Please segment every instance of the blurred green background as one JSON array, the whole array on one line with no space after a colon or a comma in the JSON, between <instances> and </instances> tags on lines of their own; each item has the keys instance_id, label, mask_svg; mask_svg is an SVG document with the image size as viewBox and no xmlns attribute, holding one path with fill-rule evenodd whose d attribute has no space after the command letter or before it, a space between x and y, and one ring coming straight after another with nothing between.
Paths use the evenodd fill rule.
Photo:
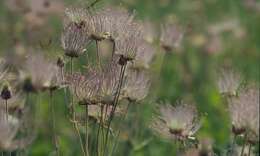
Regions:
<instances>
[{"instance_id":1,"label":"blurred green background","mask_svg":"<svg viewBox=\"0 0 260 156\"><path fill-rule=\"evenodd\" d=\"M155 42L156 55L151 68L153 76L153 81L149 96L138 105L131 106L122 132L120 137L120 141L116 155L147 156L162 156L175 155L176 151L177 143L170 140L164 140L154 135L148 127L156 104L166 102L173 103L177 100L186 97L191 97L195 100L202 118L202 126L197 135L200 138L212 138L214 141L214 149L217 155L224 155L226 147L230 144L230 123L229 116L226 109L226 102L222 100L216 86L216 72L219 67L226 66L230 66L236 70L240 71L246 80L255 81L259 82L260 52L260 1L248 0L102 0L95 5L96 9L108 5L121 5L127 8L132 12L136 11L137 19L145 21L150 21L154 24L156 33L159 34L161 24L171 20L179 24L185 31L184 37L179 50L171 53L165 53L159 47L159 36ZM77 1L71 0L59 1L60 5L54 6L58 9L52 13L36 17L24 14L6 5L6 0L0 0L0 51L2 56L12 56L13 53L21 53L26 52L27 48L41 49L51 57L55 58L63 53L60 43L60 38L62 29L62 19L64 6L88 6L92 1ZM38 111L36 116L38 128L37 130L38 134L34 142L30 147L28 153L34 156L42 156L51 155L53 149L50 116L48 105L49 99L47 93L31 97L31 101L35 103ZM80 149L78 141L73 132L71 123L68 120L67 105L64 98L65 94L62 90L54 93L54 99L56 114L58 134L60 141L61 151L64 156L80 155ZM210 31L212 27L226 24L230 26L218 34L218 43L214 44L213 37ZM214 49L206 49L212 43ZM84 58L80 61L84 62Z\"/></svg>"}]
</instances>

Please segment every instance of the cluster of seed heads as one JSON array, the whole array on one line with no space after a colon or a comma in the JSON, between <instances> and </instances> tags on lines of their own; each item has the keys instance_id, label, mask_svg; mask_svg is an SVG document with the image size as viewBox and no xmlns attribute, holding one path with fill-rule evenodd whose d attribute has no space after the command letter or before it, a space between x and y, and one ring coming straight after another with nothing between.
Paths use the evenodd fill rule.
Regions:
<instances>
[{"instance_id":1,"label":"cluster of seed heads","mask_svg":"<svg viewBox=\"0 0 260 156\"><path fill-rule=\"evenodd\" d=\"M49 59L40 51L28 54L24 59L21 66L14 70L7 70L5 63L0 63L1 98L0 113L0 149L11 151L25 148L34 140L33 132L30 128L32 123L28 114L32 114L33 108L29 105L25 103L25 95L36 94L48 91L51 93L57 89L68 88L71 94L72 121L76 130L79 132L78 123L85 122L86 131L85 134L86 149L83 151L84 155L88 156L88 119L94 119L99 125L99 127L107 127L109 133L112 120L114 116L120 116L127 113L128 107L125 103L131 104L139 102L147 97L149 93L151 85L151 75L150 70L155 53L155 49L153 44L156 37L155 33L151 28L149 23L142 23L136 20L134 14L122 8L109 6L100 9L73 7L65 9L63 29L61 36L61 46L64 52L62 56L55 61ZM259 89L256 84L248 84L242 87L241 78L237 73L229 69L221 69L218 73L219 77L217 84L219 92L228 103L228 108L232 122L232 132L236 135L245 135L247 140L250 144L254 144L259 141ZM156 115L152 119L150 129L163 138L176 140L184 142L190 139L194 140L194 136L201 126L200 118L195 104L181 101L172 105L168 103L160 106ZM183 30L175 24L167 23L162 26L160 41L161 48L166 51L171 51L180 46L184 35ZM88 62L84 64L85 70L78 71L74 71L73 65L73 61L77 61L81 57ZM82 117L75 111L75 104L86 106L86 116ZM101 55L104 51L99 47L102 43L108 41L113 46L105 50L111 55L105 56ZM70 71L65 70L67 64L66 57L70 59ZM87 57L91 53L97 57L92 60ZM96 49L93 51L87 50L94 44ZM108 57L106 62L103 57ZM108 141L106 136L103 141ZM22 133L22 137L16 137ZM55 144L59 141L55 140ZM27 130L30 132L23 132Z\"/></svg>"}]
</instances>

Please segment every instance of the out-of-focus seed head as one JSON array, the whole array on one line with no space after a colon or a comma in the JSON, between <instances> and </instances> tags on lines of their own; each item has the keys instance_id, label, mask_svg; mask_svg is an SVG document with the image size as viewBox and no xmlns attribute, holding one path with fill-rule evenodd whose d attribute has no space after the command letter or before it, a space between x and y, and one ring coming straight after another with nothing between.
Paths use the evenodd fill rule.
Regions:
<instances>
[{"instance_id":1,"label":"out-of-focus seed head","mask_svg":"<svg viewBox=\"0 0 260 156\"><path fill-rule=\"evenodd\" d=\"M166 50L167 51L171 51L175 48L179 47L181 43L183 38L183 34L184 34L180 27L175 24L170 23L166 23L166 24L162 26L161 31L161 35L160 40L162 48Z\"/></svg>"},{"instance_id":2,"label":"out-of-focus seed head","mask_svg":"<svg viewBox=\"0 0 260 156\"><path fill-rule=\"evenodd\" d=\"M151 21L145 20L147 21L145 21L141 24L142 26L143 35L143 39L147 42L152 44L158 36L158 34L154 25Z\"/></svg>"},{"instance_id":3,"label":"out-of-focus seed head","mask_svg":"<svg viewBox=\"0 0 260 156\"><path fill-rule=\"evenodd\" d=\"M77 57L84 53L86 47L90 41L88 32L87 31L87 21L88 14L86 10L81 8L73 8L71 9L66 9L65 14L64 28L62 34L61 39L62 47L65 52L65 56L66 55L70 57Z\"/></svg>"},{"instance_id":4,"label":"out-of-focus seed head","mask_svg":"<svg viewBox=\"0 0 260 156\"><path fill-rule=\"evenodd\" d=\"M138 101L142 100L146 97L149 92L150 86L150 81L149 74L145 71L142 70L128 69L126 73L125 79L125 83L123 85L121 98L123 98L127 99L131 101Z\"/></svg>"},{"instance_id":5,"label":"out-of-focus seed head","mask_svg":"<svg viewBox=\"0 0 260 156\"><path fill-rule=\"evenodd\" d=\"M219 74L217 82L218 87L219 91L221 94L230 96L238 94L237 93L237 91L241 83L241 78L239 74L238 74L234 71L230 69L225 68L224 70L224 68L220 70L218 74Z\"/></svg>"},{"instance_id":6,"label":"out-of-focus seed head","mask_svg":"<svg viewBox=\"0 0 260 156\"><path fill-rule=\"evenodd\" d=\"M250 84L245 88L241 91L237 97L233 96L228 98L229 106L229 110L231 117L233 128L233 133L237 135L241 134L245 132L250 132L251 136L248 137L253 139L254 141L256 138L259 142L259 86L258 88L256 84Z\"/></svg>"},{"instance_id":7,"label":"out-of-focus seed head","mask_svg":"<svg viewBox=\"0 0 260 156\"><path fill-rule=\"evenodd\" d=\"M200 126L200 124L198 120L198 116L197 111L194 105L190 105L182 103L180 104L175 105L177 106L173 106L169 104L161 106L160 109L160 116L154 119L151 128L162 136L168 139L177 139L181 140L186 139L196 133Z\"/></svg>"},{"instance_id":8,"label":"out-of-focus seed head","mask_svg":"<svg viewBox=\"0 0 260 156\"><path fill-rule=\"evenodd\" d=\"M10 115L8 115L8 120L5 119L5 117L6 115L4 110L0 110L0 132L1 130L0 137L0 149L9 150L10 146L12 146L12 143L15 138L15 137L17 134L19 126L19 123L18 119Z\"/></svg>"},{"instance_id":9,"label":"out-of-focus seed head","mask_svg":"<svg viewBox=\"0 0 260 156\"><path fill-rule=\"evenodd\" d=\"M57 79L58 74L59 76L58 68L54 63L50 61L42 55L39 53L34 53L36 54L31 54L27 59L24 68L25 68L24 79L24 87L25 91L40 91L51 88L51 87L56 86L58 82L56 81Z\"/></svg>"},{"instance_id":10,"label":"out-of-focus seed head","mask_svg":"<svg viewBox=\"0 0 260 156\"><path fill-rule=\"evenodd\" d=\"M35 138L35 134L32 131L28 126L29 125L32 123L22 116L24 115L20 116L17 114L19 117L20 118L15 117L17 116L15 115L8 114L8 120L5 118L7 114L6 113L4 109L0 108L0 150L8 151L12 151L24 149L30 145L34 139ZM31 132L27 135L22 136L18 135L21 134L18 132L24 132L26 131L30 131ZM18 112L16 111L15 111L16 113Z\"/></svg>"},{"instance_id":11,"label":"out-of-focus seed head","mask_svg":"<svg viewBox=\"0 0 260 156\"><path fill-rule=\"evenodd\" d=\"M126 28L132 21L134 16L127 12L127 10L117 7L113 7L107 6L109 7L106 7L101 10L94 13L90 21L88 22L92 22L90 25L90 30L89 30L94 38L95 39L99 40L102 39L111 39L113 40L119 36L119 34L124 33Z\"/></svg>"},{"instance_id":12,"label":"out-of-focus seed head","mask_svg":"<svg viewBox=\"0 0 260 156\"><path fill-rule=\"evenodd\" d=\"M5 83L2 88L1 93L1 98L5 100L9 100L12 96L11 88L10 87L8 83Z\"/></svg>"},{"instance_id":13,"label":"out-of-focus seed head","mask_svg":"<svg viewBox=\"0 0 260 156\"><path fill-rule=\"evenodd\" d=\"M139 69L147 69L149 68L151 63L153 59L155 54L155 50L153 46L153 45L150 44L145 41L143 41L138 48L138 49L134 62L133 60L133 65L131 67Z\"/></svg>"}]
</instances>

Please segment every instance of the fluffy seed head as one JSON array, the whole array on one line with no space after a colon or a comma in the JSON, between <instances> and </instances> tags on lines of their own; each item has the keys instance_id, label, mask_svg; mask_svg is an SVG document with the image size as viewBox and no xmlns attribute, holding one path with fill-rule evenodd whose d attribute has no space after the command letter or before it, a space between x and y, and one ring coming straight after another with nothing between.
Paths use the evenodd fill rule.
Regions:
<instances>
[{"instance_id":1,"label":"fluffy seed head","mask_svg":"<svg viewBox=\"0 0 260 156\"><path fill-rule=\"evenodd\" d=\"M56 85L56 78L58 75L58 67L52 62L45 58L42 54L38 53L34 53L36 54L31 54L27 59L25 64L24 79L24 89L30 89L25 91L38 91L51 88L52 87Z\"/></svg>"},{"instance_id":2,"label":"fluffy seed head","mask_svg":"<svg viewBox=\"0 0 260 156\"><path fill-rule=\"evenodd\" d=\"M161 45L166 51L170 51L174 49L175 48L179 47L181 42L183 38L183 33L181 29L175 24L168 23L164 25L163 25L161 29L161 38L160 36Z\"/></svg>"},{"instance_id":3,"label":"fluffy seed head","mask_svg":"<svg viewBox=\"0 0 260 156\"><path fill-rule=\"evenodd\" d=\"M87 12L85 9L77 8L78 9L73 8L71 9L66 9L65 14L64 28L63 31L61 38L62 47L65 52L66 55L70 57L77 57L82 54L83 54L84 50L90 41L87 30L87 21L86 21L88 16Z\"/></svg>"},{"instance_id":4,"label":"fluffy seed head","mask_svg":"<svg viewBox=\"0 0 260 156\"><path fill-rule=\"evenodd\" d=\"M147 72L142 70L128 69L126 73L125 80L125 82L122 89L122 98L125 98L131 101L139 101L145 98L147 95L149 91L150 85L150 80L149 76Z\"/></svg>"},{"instance_id":5,"label":"fluffy seed head","mask_svg":"<svg viewBox=\"0 0 260 156\"><path fill-rule=\"evenodd\" d=\"M219 72L219 76L217 82L218 88L220 93L226 95L236 95L236 93L241 83L241 79L240 75L234 72L233 70L229 69L221 69Z\"/></svg>"},{"instance_id":6,"label":"fluffy seed head","mask_svg":"<svg viewBox=\"0 0 260 156\"><path fill-rule=\"evenodd\" d=\"M154 58L155 53L155 49L154 49L153 45L150 45L152 44L145 42L147 41L143 41L138 48L138 50L134 61L133 62L133 66L131 67L139 69L145 69L149 68L153 58Z\"/></svg>"},{"instance_id":7,"label":"fluffy seed head","mask_svg":"<svg viewBox=\"0 0 260 156\"><path fill-rule=\"evenodd\" d=\"M168 104L160 107L160 116L153 120L152 127L153 130L161 135L166 138L171 139L186 139L196 133L200 126L199 122L198 121L198 116L197 111L194 105L190 105L182 103L175 106L170 105Z\"/></svg>"},{"instance_id":8,"label":"fluffy seed head","mask_svg":"<svg viewBox=\"0 0 260 156\"><path fill-rule=\"evenodd\" d=\"M134 23L130 25L129 25L127 29L124 33L120 34L118 38L115 39L115 53L121 56L127 60L128 61L134 60L139 47L142 40L141 31L140 32L140 27L138 24Z\"/></svg>"},{"instance_id":9,"label":"fluffy seed head","mask_svg":"<svg viewBox=\"0 0 260 156\"><path fill-rule=\"evenodd\" d=\"M255 139L258 139L259 135L259 89L255 84L251 84L242 90L237 97L233 96L234 97L229 97L228 101L229 103L229 110L231 117L233 128L233 132L236 134L240 134L246 131L250 131L251 136L248 136Z\"/></svg>"}]
</instances>

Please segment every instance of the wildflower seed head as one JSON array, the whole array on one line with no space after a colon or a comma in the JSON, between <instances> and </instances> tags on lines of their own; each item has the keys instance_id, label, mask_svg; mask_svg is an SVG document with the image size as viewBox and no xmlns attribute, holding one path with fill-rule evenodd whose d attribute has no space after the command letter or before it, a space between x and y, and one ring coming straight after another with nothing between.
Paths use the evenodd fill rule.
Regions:
<instances>
[{"instance_id":1,"label":"wildflower seed head","mask_svg":"<svg viewBox=\"0 0 260 156\"><path fill-rule=\"evenodd\" d=\"M198 119L197 111L194 105L190 105L183 103L179 103L175 106L173 106L168 104L160 107L160 116L155 120L157 126L158 125L165 126L165 130L161 132L157 130L158 126L153 127L153 129L163 136L167 137L167 135L169 139L173 138L178 139L186 139L190 136L194 135L196 133L200 126Z\"/></svg>"},{"instance_id":2,"label":"wildflower seed head","mask_svg":"<svg viewBox=\"0 0 260 156\"><path fill-rule=\"evenodd\" d=\"M115 53L121 56L127 60L127 61L131 61L135 59L137 51L138 51L138 47L139 47L142 40L140 28L138 25L132 24L129 28L125 33L120 35L119 37L115 39Z\"/></svg>"},{"instance_id":3,"label":"wildflower seed head","mask_svg":"<svg viewBox=\"0 0 260 156\"><path fill-rule=\"evenodd\" d=\"M219 75L217 82L218 87L219 91L221 94L230 96L238 94L237 93L237 91L241 83L241 79L240 75L231 69L225 68L224 70L224 68L220 70Z\"/></svg>"},{"instance_id":4,"label":"wildflower seed head","mask_svg":"<svg viewBox=\"0 0 260 156\"><path fill-rule=\"evenodd\" d=\"M77 57L83 53L90 40L87 27L88 27L87 22L89 16L87 10L80 8L67 8L65 12L65 16L64 27L61 38L62 47L65 52L65 56L66 55L70 57Z\"/></svg>"},{"instance_id":5,"label":"wildflower seed head","mask_svg":"<svg viewBox=\"0 0 260 156\"><path fill-rule=\"evenodd\" d=\"M110 104L112 103L117 91L118 86L119 82L119 75L120 69L118 64L115 63L117 62L112 62L108 67L102 74L101 76L100 91L99 90L100 101L105 104Z\"/></svg>"},{"instance_id":6,"label":"wildflower seed head","mask_svg":"<svg viewBox=\"0 0 260 156\"><path fill-rule=\"evenodd\" d=\"M121 95L122 97L131 101L138 101L142 100L148 95L150 86L150 81L149 74L145 71L142 70L128 69L126 73L125 80L125 82L124 82Z\"/></svg>"},{"instance_id":7,"label":"wildflower seed head","mask_svg":"<svg viewBox=\"0 0 260 156\"><path fill-rule=\"evenodd\" d=\"M50 61L40 53L34 53L36 54L31 54L27 59L25 64L24 83L24 89L27 91L41 91L47 89L48 89L53 86L56 86L56 77L58 74L58 68L55 64L54 62Z\"/></svg>"},{"instance_id":8,"label":"wildflower seed head","mask_svg":"<svg viewBox=\"0 0 260 156\"><path fill-rule=\"evenodd\" d=\"M161 35L160 40L162 48L163 48L167 51L170 51L174 49L175 48L179 47L183 38L183 32L180 27L175 24L170 23L166 23L168 24L163 25L161 29Z\"/></svg>"},{"instance_id":9,"label":"wildflower seed head","mask_svg":"<svg viewBox=\"0 0 260 156\"><path fill-rule=\"evenodd\" d=\"M0 110L0 132L1 130L0 137L0 149L7 150L9 150L10 145L11 146L14 139L17 134L19 126L19 121L14 117L10 115L8 115L8 120L5 119L5 117L6 115L4 110Z\"/></svg>"},{"instance_id":10,"label":"wildflower seed head","mask_svg":"<svg viewBox=\"0 0 260 156\"><path fill-rule=\"evenodd\" d=\"M155 53L155 49L154 48L151 44L146 42L147 41L143 41L138 48L138 49L135 60L134 59L133 63L132 67L134 68L141 69L147 69L149 68L153 58L154 58Z\"/></svg>"},{"instance_id":11,"label":"wildflower seed head","mask_svg":"<svg viewBox=\"0 0 260 156\"><path fill-rule=\"evenodd\" d=\"M8 83L7 83L3 85L1 92L1 98L5 100L9 100L12 96L12 93L10 87Z\"/></svg>"},{"instance_id":12,"label":"wildflower seed head","mask_svg":"<svg viewBox=\"0 0 260 156\"><path fill-rule=\"evenodd\" d=\"M85 26L78 26L74 23L71 23L71 24L65 27L62 34L61 41L63 50L65 51L65 55L66 55L70 57L77 57L83 54L87 45L88 45L89 41L90 41L83 27Z\"/></svg>"},{"instance_id":13,"label":"wildflower seed head","mask_svg":"<svg viewBox=\"0 0 260 156\"><path fill-rule=\"evenodd\" d=\"M154 42L158 35L154 25L151 21L145 20L147 21L145 21L140 25L142 25L143 35L144 36L143 39L147 42L151 44L154 43Z\"/></svg>"},{"instance_id":14,"label":"wildflower seed head","mask_svg":"<svg viewBox=\"0 0 260 156\"><path fill-rule=\"evenodd\" d=\"M228 98L229 108L229 110L231 117L233 128L233 132L236 134L240 134L247 131L251 131L253 135L259 137L259 88L255 85L257 84L250 84L240 92L238 96L233 96Z\"/></svg>"},{"instance_id":15,"label":"wildflower seed head","mask_svg":"<svg viewBox=\"0 0 260 156\"><path fill-rule=\"evenodd\" d=\"M93 35L95 39L111 39L113 40L118 37L120 33L124 33L125 27L127 27L132 21L134 16L127 12L127 10L121 8L108 6L95 13L93 15L90 21L93 23L89 26L92 26L90 31L92 35Z\"/></svg>"},{"instance_id":16,"label":"wildflower seed head","mask_svg":"<svg viewBox=\"0 0 260 156\"><path fill-rule=\"evenodd\" d=\"M88 103L93 104L97 104L98 100L98 94L100 87L100 80L99 74L101 74L93 70L84 75L79 73L74 73L70 75L66 76L66 83L68 83L69 87L70 90L73 95L77 97L79 101L86 104Z\"/></svg>"}]
</instances>

